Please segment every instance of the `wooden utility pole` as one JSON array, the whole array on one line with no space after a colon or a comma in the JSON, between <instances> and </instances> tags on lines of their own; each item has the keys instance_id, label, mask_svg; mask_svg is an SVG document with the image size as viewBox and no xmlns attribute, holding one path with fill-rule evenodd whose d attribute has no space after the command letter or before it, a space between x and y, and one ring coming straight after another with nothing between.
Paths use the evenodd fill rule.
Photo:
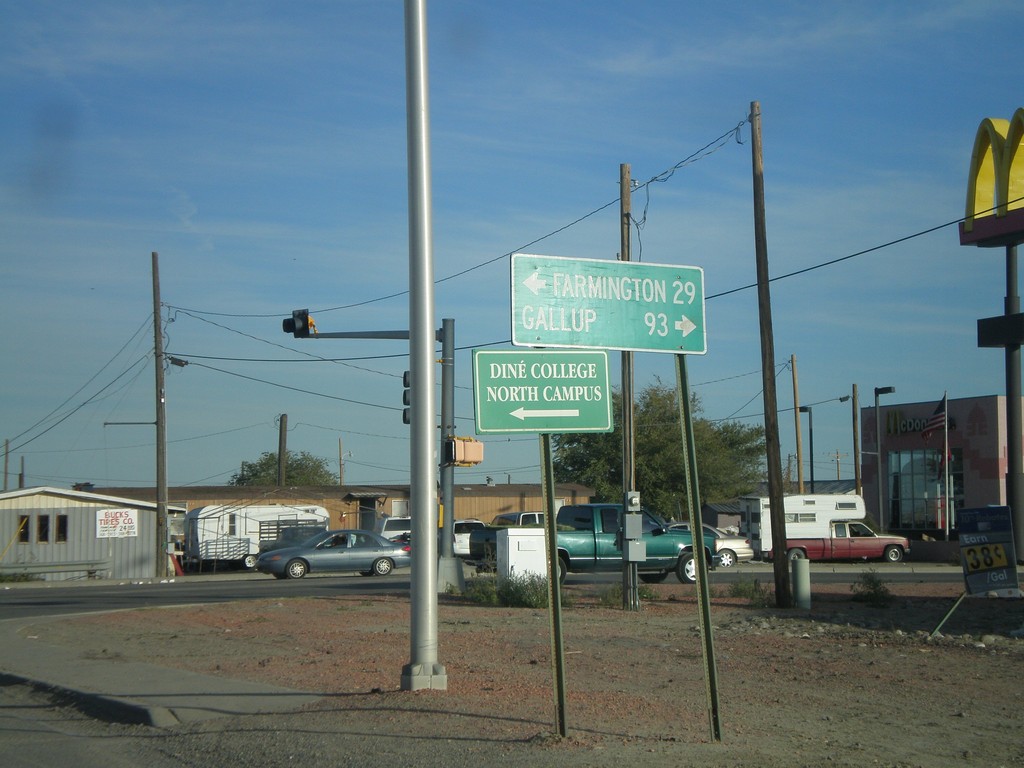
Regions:
<instances>
[{"instance_id":1,"label":"wooden utility pole","mask_svg":"<svg viewBox=\"0 0 1024 768\"><path fill-rule=\"evenodd\" d=\"M287 414L281 414L279 418L279 433L277 479L277 487L284 487L286 482L287 450Z\"/></svg>"},{"instance_id":2,"label":"wooden utility pole","mask_svg":"<svg viewBox=\"0 0 1024 768\"><path fill-rule=\"evenodd\" d=\"M159 578L169 575L169 560L167 548L167 502L168 492L167 485L166 440L165 383L163 335L161 324L161 308L158 257L158 252L151 252L152 268L156 404L155 424L156 430L156 516L155 535L156 539L155 566L155 575Z\"/></svg>"},{"instance_id":3,"label":"wooden utility pole","mask_svg":"<svg viewBox=\"0 0 1024 768\"><path fill-rule=\"evenodd\" d=\"M775 544L773 556L777 608L792 608L792 593L785 548L786 534L776 389L774 372L775 361L768 264L760 113L759 102L751 102L750 118L752 141L753 191L756 263L762 360L763 395L765 418L765 436L772 537Z\"/></svg>"},{"instance_id":4,"label":"wooden utility pole","mask_svg":"<svg viewBox=\"0 0 1024 768\"><path fill-rule=\"evenodd\" d=\"M625 498L629 492L635 490L635 444L633 352L623 351L621 355L621 398L623 455L622 483L623 501L623 524L625 524L626 505ZM631 169L629 164L620 164L620 260L627 263L631 258ZM636 611L640 609L636 564L623 560L623 609Z\"/></svg>"},{"instance_id":5,"label":"wooden utility pole","mask_svg":"<svg viewBox=\"0 0 1024 768\"><path fill-rule=\"evenodd\" d=\"M849 455L848 454L842 453L837 449L833 455L836 463L836 480L841 480L841 457Z\"/></svg>"},{"instance_id":6,"label":"wooden utility pole","mask_svg":"<svg viewBox=\"0 0 1024 768\"><path fill-rule=\"evenodd\" d=\"M342 442L342 438L339 438L338 443L339 471L339 486L344 486L344 458Z\"/></svg>"}]
</instances>

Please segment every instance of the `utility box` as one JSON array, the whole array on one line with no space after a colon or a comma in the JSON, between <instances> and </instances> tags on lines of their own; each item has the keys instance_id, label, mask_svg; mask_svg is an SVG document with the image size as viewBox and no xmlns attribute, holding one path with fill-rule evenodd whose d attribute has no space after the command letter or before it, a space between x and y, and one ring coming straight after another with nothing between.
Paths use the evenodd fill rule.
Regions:
<instances>
[{"instance_id":1,"label":"utility box","mask_svg":"<svg viewBox=\"0 0 1024 768\"><path fill-rule=\"evenodd\" d=\"M536 575L547 579L547 561L544 529L532 528L508 528L497 531L497 561L496 565L497 579L499 583L505 581L513 574L517 576Z\"/></svg>"},{"instance_id":2,"label":"utility box","mask_svg":"<svg viewBox=\"0 0 1024 768\"><path fill-rule=\"evenodd\" d=\"M627 540L625 543L625 560L628 562L643 562L647 560L646 541L640 540Z\"/></svg>"}]
</instances>

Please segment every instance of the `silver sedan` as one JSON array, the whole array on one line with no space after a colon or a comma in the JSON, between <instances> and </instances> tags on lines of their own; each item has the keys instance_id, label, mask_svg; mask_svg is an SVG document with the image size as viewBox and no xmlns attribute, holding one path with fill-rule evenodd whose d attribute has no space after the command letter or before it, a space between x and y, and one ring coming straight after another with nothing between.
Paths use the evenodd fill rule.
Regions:
<instances>
[{"instance_id":1,"label":"silver sedan","mask_svg":"<svg viewBox=\"0 0 1024 768\"><path fill-rule=\"evenodd\" d=\"M265 552L258 559L255 567L257 571L270 574L280 579L304 577L307 573L356 572L366 576L389 574L394 568L411 566L410 544L390 541L370 531L358 530L330 530L316 535L297 546Z\"/></svg>"},{"instance_id":2,"label":"silver sedan","mask_svg":"<svg viewBox=\"0 0 1024 768\"><path fill-rule=\"evenodd\" d=\"M740 536L734 536L705 523L703 527L706 535L711 534L715 539L715 553L720 567L730 567L739 562L751 561L754 557L754 553L750 540ZM669 528L689 531L691 525L687 522L670 524Z\"/></svg>"}]
</instances>

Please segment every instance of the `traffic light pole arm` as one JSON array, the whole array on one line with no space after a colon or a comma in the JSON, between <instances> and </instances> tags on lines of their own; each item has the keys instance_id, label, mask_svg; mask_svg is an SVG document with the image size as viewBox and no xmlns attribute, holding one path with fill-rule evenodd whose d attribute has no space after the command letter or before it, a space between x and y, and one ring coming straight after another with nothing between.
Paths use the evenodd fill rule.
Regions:
<instances>
[{"instance_id":1,"label":"traffic light pole arm","mask_svg":"<svg viewBox=\"0 0 1024 768\"><path fill-rule=\"evenodd\" d=\"M342 332L321 332L308 338L333 339L342 338L357 339L361 338L366 339L389 339L408 340L411 333L407 330L399 330L397 331L364 331ZM435 333L436 340L441 341L442 337L442 329L438 329Z\"/></svg>"},{"instance_id":2,"label":"traffic light pole arm","mask_svg":"<svg viewBox=\"0 0 1024 768\"><path fill-rule=\"evenodd\" d=\"M400 339L408 340L410 337L410 332L406 330L404 331L369 331L337 332L320 332L309 338L356 338L379 339Z\"/></svg>"}]
</instances>

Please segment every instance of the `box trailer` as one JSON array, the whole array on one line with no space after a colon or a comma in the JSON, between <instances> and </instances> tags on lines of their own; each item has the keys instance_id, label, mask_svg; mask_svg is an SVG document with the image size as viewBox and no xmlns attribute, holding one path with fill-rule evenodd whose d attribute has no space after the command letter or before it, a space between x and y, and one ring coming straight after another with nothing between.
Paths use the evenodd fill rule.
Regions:
<instances>
[{"instance_id":1,"label":"box trailer","mask_svg":"<svg viewBox=\"0 0 1024 768\"><path fill-rule=\"evenodd\" d=\"M831 524L836 521L862 520L866 515L865 503L860 496L845 494L785 495L784 504L787 539L822 539L831 536ZM740 497L741 533L749 538L757 559L764 559L773 548L772 538L770 504L767 497Z\"/></svg>"},{"instance_id":2,"label":"box trailer","mask_svg":"<svg viewBox=\"0 0 1024 768\"><path fill-rule=\"evenodd\" d=\"M185 518L185 558L190 565L201 568L206 564L229 563L247 569L254 569L260 550L260 543L278 540L286 530L298 528L326 530L329 524L329 514L324 507L310 505L210 505L188 511Z\"/></svg>"}]
</instances>

